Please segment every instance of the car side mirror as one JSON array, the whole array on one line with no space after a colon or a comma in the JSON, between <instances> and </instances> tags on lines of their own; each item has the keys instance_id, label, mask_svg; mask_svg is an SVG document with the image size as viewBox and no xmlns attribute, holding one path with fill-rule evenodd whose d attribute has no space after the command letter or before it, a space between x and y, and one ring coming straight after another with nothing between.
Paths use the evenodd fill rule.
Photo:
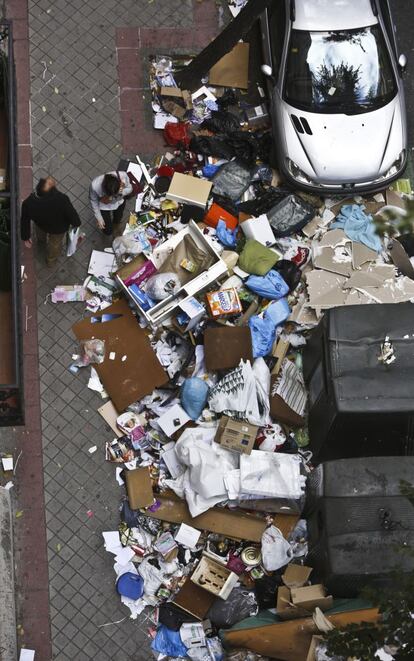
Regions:
<instances>
[{"instance_id":1,"label":"car side mirror","mask_svg":"<svg viewBox=\"0 0 414 661\"><path fill-rule=\"evenodd\" d=\"M263 64L261 67L261 70L264 75L269 78L272 78L273 76L273 71L271 66L267 64Z\"/></svg>"},{"instance_id":2,"label":"car side mirror","mask_svg":"<svg viewBox=\"0 0 414 661\"><path fill-rule=\"evenodd\" d=\"M398 59L398 65L402 73L404 73L406 69L407 65L407 58L405 54L400 54L399 58Z\"/></svg>"}]
</instances>

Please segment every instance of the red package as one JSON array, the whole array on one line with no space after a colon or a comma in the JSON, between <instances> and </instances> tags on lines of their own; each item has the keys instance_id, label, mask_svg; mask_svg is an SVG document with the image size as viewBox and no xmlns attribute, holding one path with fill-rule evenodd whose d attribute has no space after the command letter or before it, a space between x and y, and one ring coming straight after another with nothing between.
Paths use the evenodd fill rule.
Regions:
<instances>
[{"instance_id":1,"label":"red package","mask_svg":"<svg viewBox=\"0 0 414 661\"><path fill-rule=\"evenodd\" d=\"M189 124L186 122L172 123L174 122L167 122L164 128L163 135L164 133L164 138L167 144L173 147L179 147L177 146L188 148L190 142L189 129Z\"/></svg>"}]
</instances>

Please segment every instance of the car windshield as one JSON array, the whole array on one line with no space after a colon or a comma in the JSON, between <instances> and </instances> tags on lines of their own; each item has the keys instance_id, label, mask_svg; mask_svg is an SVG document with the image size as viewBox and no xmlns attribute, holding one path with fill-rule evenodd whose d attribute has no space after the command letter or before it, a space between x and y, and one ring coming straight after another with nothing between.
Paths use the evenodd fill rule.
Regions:
<instances>
[{"instance_id":1,"label":"car windshield","mask_svg":"<svg viewBox=\"0 0 414 661\"><path fill-rule=\"evenodd\" d=\"M387 47L379 25L353 30L321 32L312 32L292 30L288 56L284 93L284 98L290 105L313 112L354 114L380 108L391 100L396 94L396 83Z\"/></svg>"}]
</instances>

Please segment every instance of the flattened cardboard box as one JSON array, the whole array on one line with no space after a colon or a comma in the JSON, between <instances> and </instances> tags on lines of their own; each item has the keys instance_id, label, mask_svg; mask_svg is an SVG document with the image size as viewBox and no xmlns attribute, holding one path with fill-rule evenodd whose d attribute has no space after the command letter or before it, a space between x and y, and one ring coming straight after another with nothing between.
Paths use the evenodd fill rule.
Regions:
<instances>
[{"instance_id":1,"label":"flattened cardboard box","mask_svg":"<svg viewBox=\"0 0 414 661\"><path fill-rule=\"evenodd\" d=\"M261 516L250 515L238 509L230 510L218 507L211 508L206 512L196 517L191 517L187 504L172 493L157 494L156 499L160 506L154 511L145 511L147 516L172 523L185 523L199 530L204 530L224 535L233 539L260 542L263 533L267 526L265 518ZM274 525L278 527L286 538L294 528L300 517L292 514L275 514L274 519Z\"/></svg>"},{"instance_id":2,"label":"flattened cardboard box","mask_svg":"<svg viewBox=\"0 0 414 661\"><path fill-rule=\"evenodd\" d=\"M253 357L251 332L249 327L234 327L225 326L221 327L211 327L206 329L204 333L204 339L205 361L207 370L211 371L229 369L237 367L241 359L253 361Z\"/></svg>"},{"instance_id":3,"label":"flattened cardboard box","mask_svg":"<svg viewBox=\"0 0 414 661\"><path fill-rule=\"evenodd\" d=\"M249 43L237 43L233 49L219 60L211 69L209 75L209 84L213 86L219 86L246 89L248 88L249 60Z\"/></svg>"},{"instance_id":4,"label":"flattened cardboard box","mask_svg":"<svg viewBox=\"0 0 414 661\"><path fill-rule=\"evenodd\" d=\"M119 413L123 412L129 405L150 393L156 388L168 382L168 376L161 366L145 332L139 325L137 320L131 311L126 301L122 299L102 311L73 325L72 330L79 341L94 338L105 340L105 358L102 363L93 365L114 405ZM119 314L122 316L103 323L91 323L91 319L104 315ZM115 352L115 360L109 360L110 352ZM123 356L127 356L126 360L122 360Z\"/></svg>"},{"instance_id":5,"label":"flattened cardboard box","mask_svg":"<svg viewBox=\"0 0 414 661\"><path fill-rule=\"evenodd\" d=\"M227 416L223 416L220 420L215 439L217 443L229 450L245 454L250 455L255 442L259 427L242 421L234 420Z\"/></svg>"},{"instance_id":6,"label":"flattened cardboard box","mask_svg":"<svg viewBox=\"0 0 414 661\"><path fill-rule=\"evenodd\" d=\"M142 508L151 506L153 504L154 500L150 475L148 467L139 467L132 470L125 470L125 476L126 488L128 497L129 505L132 510L136 510Z\"/></svg>"}]
</instances>

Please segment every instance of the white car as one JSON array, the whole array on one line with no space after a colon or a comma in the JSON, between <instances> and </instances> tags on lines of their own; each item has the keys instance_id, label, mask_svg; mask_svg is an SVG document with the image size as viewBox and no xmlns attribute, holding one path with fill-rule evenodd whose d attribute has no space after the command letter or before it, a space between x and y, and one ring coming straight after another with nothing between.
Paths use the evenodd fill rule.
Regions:
<instances>
[{"instance_id":1,"label":"white car","mask_svg":"<svg viewBox=\"0 0 414 661\"><path fill-rule=\"evenodd\" d=\"M404 92L401 78L406 64L405 55L398 56L395 35L388 0L276 0L261 17L265 64L261 67L268 80L271 99L271 111L278 166L290 184L298 188L324 194L343 194L381 190L403 174L407 158L407 137Z\"/></svg>"}]
</instances>

